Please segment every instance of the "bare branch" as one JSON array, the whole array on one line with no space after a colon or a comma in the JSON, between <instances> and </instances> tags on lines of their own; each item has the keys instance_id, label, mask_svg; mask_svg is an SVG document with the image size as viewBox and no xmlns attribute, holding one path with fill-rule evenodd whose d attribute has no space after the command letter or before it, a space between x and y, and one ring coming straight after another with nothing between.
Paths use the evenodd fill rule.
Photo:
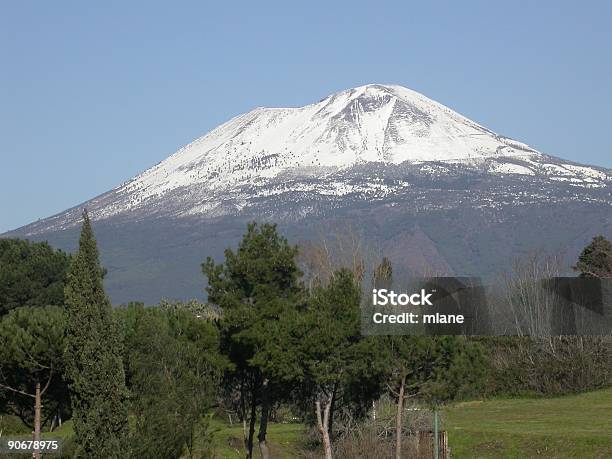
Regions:
<instances>
[{"instance_id":1,"label":"bare branch","mask_svg":"<svg viewBox=\"0 0 612 459\"><path fill-rule=\"evenodd\" d=\"M0 388L3 388L10 391L17 393L34 398L35 398L35 395L34 394L30 394L25 392L11 387L0 383Z\"/></svg>"}]
</instances>

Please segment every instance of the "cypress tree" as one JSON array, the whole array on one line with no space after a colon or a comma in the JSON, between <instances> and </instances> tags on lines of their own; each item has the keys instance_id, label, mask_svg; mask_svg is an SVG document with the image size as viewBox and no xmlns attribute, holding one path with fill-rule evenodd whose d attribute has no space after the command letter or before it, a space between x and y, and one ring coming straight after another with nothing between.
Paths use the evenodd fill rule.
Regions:
<instances>
[{"instance_id":1,"label":"cypress tree","mask_svg":"<svg viewBox=\"0 0 612 459\"><path fill-rule=\"evenodd\" d=\"M67 311L66 362L70 383L77 456L91 458L117 458L125 456L125 440L128 428L127 421L127 394L118 327L114 320L110 302L103 289L103 270L100 265L97 245L88 215L83 213L83 223L79 244L79 250L70 267L65 293L65 299Z\"/></svg>"}]
</instances>

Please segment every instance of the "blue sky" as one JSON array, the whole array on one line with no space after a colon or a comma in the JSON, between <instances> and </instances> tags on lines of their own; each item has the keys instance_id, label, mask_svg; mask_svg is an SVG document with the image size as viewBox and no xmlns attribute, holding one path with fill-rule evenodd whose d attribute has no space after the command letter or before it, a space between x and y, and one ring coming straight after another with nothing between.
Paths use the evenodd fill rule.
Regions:
<instances>
[{"instance_id":1,"label":"blue sky","mask_svg":"<svg viewBox=\"0 0 612 459\"><path fill-rule=\"evenodd\" d=\"M124 2L40 1L4 2L0 8L0 233L66 209L110 189L161 160L185 144L233 116L259 106L298 106L319 100L332 92L368 83L395 83L417 90L497 132L525 142L543 152L584 163L612 167L612 148L609 143L612 121L612 2L542 1L483 2L469 1L321 2Z\"/></svg>"}]
</instances>

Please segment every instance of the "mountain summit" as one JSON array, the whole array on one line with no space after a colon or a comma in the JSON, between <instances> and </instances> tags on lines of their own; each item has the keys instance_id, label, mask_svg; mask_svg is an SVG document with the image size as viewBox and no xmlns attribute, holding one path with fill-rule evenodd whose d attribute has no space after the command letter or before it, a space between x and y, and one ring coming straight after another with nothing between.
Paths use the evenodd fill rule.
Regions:
<instances>
[{"instance_id":1,"label":"mountain summit","mask_svg":"<svg viewBox=\"0 0 612 459\"><path fill-rule=\"evenodd\" d=\"M258 108L229 120L126 183L79 206L14 231L12 235L55 241L60 247L69 248L68 237L79 223L81 210L85 206L114 253L115 272L109 267L110 288L133 288L120 283L124 278L139 278L148 294L153 287L155 300L160 283L154 280L186 258L201 259L205 254L193 250L195 246L219 249L236 240L246 219L279 221L294 238L306 239L329 225L354 225L362 228L365 237L400 263L432 263L445 272L476 274L493 270L498 254L486 254L482 250L500 250L499 257L512 257L510 252L549 243L579 245L594 231L605 233L610 224L611 170L578 164L540 153L525 144L497 134L417 92L399 86L372 84L335 93L316 103L297 108ZM193 296L197 269L183 291L176 282L168 287L172 296ZM143 275L132 263L150 261L154 256L155 274ZM399 228L380 227L391 220ZM491 246L496 240L505 245L503 249Z\"/></svg>"},{"instance_id":2,"label":"mountain summit","mask_svg":"<svg viewBox=\"0 0 612 459\"><path fill-rule=\"evenodd\" d=\"M141 177L142 182L170 182L159 178L164 174L183 174L185 184L200 180L222 186L237 182L247 183L261 177L270 177L284 170L302 167L325 167L344 168L367 162L401 163L405 161L458 161L497 156L524 156L538 154L533 149L498 135L418 93L399 86L368 85L331 95L317 103L298 108L259 108L230 120L189 145ZM188 174L194 170L199 172L208 171L206 175Z\"/></svg>"}]
</instances>

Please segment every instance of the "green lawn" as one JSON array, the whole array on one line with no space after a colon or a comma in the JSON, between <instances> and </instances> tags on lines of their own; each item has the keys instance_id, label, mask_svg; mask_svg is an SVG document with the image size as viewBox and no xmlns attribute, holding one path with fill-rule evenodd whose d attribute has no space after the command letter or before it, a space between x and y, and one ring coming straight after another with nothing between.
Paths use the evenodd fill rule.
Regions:
<instances>
[{"instance_id":1,"label":"green lawn","mask_svg":"<svg viewBox=\"0 0 612 459\"><path fill-rule=\"evenodd\" d=\"M244 458L243 439L242 426L238 424L231 426L221 421L215 419L211 423L210 429L214 432L213 443L216 459L223 459ZM268 434L268 441L272 457L275 458L292 458L297 456L293 453L298 446L303 444L302 440L305 427L301 424L271 424ZM67 421L62 426L51 433L43 433L43 438L60 438L66 441L71 441L73 434L72 421ZM259 451L256 437L254 447L255 457L259 457ZM1 454L0 459L4 459Z\"/></svg>"},{"instance_id":2,"label":"green lawn","mask_svg":"<svg viewBox=\"0 0 612 459\"><path fill-rule=\"evenodd\" d=\"M612 388L583 394L549 399L530 398L467 402L457 404L444 410L444 425L448 433L449 443L453 458L533 458L537 457L556 458L612 458ZM300 424L271 424L269 428L268 441L272 457L281 459L302 457L298 452L304 449L305 428ZM231 426L219 420L213 420L211 427L214 432L213 445L217 459L244 458L242 426L238 424ZM44 433L43 437L58 437L69 439L72 435L72 424L69 420L53 433ZM259 457L258 445L254 444L255 456Z\"/></svg>"},{"instance_id":3,"label":"green lawn","mask_svg":"<svg viewBox=\"0 0 612 459\"><path fill-rule=\"evenodd\" d=\"M293 458L298 457L295 450L301 448L303 444L304 428L303 424L270 424L267 437L271 455L274 458ZM236 425L230 426L215 420L212 427L215 431L213 443L215 448L216 457L220 459L233 459L244 458L243 430L241 425ZM256 437L254 447L255 457L260 457L257 441Z\"/></svg>"},{"instance_id":4,"label":"green lawn","mask_svg":"<svg viewBox=\"0 0 612 459\"><path fill-rule=\"evenodd\" d=\"M612 458L612 388L579 395L554 398L530 398L467 402L457 404L444 410L445 425L453 458L572 458L588 459L593 458ZM303 448L304 426L297 424L272 424L269 429L269 442L273 458L292 458L301 457L294 452ZM230 427L217 421L214 441L218 457L231 459L243 457L242 448L242 427L237 425ZM256 444L256 458L259 456Z\"/></svg>"},{"instance_id":5,"label":"green lawn","mask_svg":"<svg viewBox=\"0 0 612 459\"><path fill-rule=\"evenodd\" d=\"M559 458L612 458L612 388L579 395L547 399L512 399L462 403L445 410L446 428L448 432L449 443L454 458L529 458L536 457Z\"/></svg>"}]
</instances>

